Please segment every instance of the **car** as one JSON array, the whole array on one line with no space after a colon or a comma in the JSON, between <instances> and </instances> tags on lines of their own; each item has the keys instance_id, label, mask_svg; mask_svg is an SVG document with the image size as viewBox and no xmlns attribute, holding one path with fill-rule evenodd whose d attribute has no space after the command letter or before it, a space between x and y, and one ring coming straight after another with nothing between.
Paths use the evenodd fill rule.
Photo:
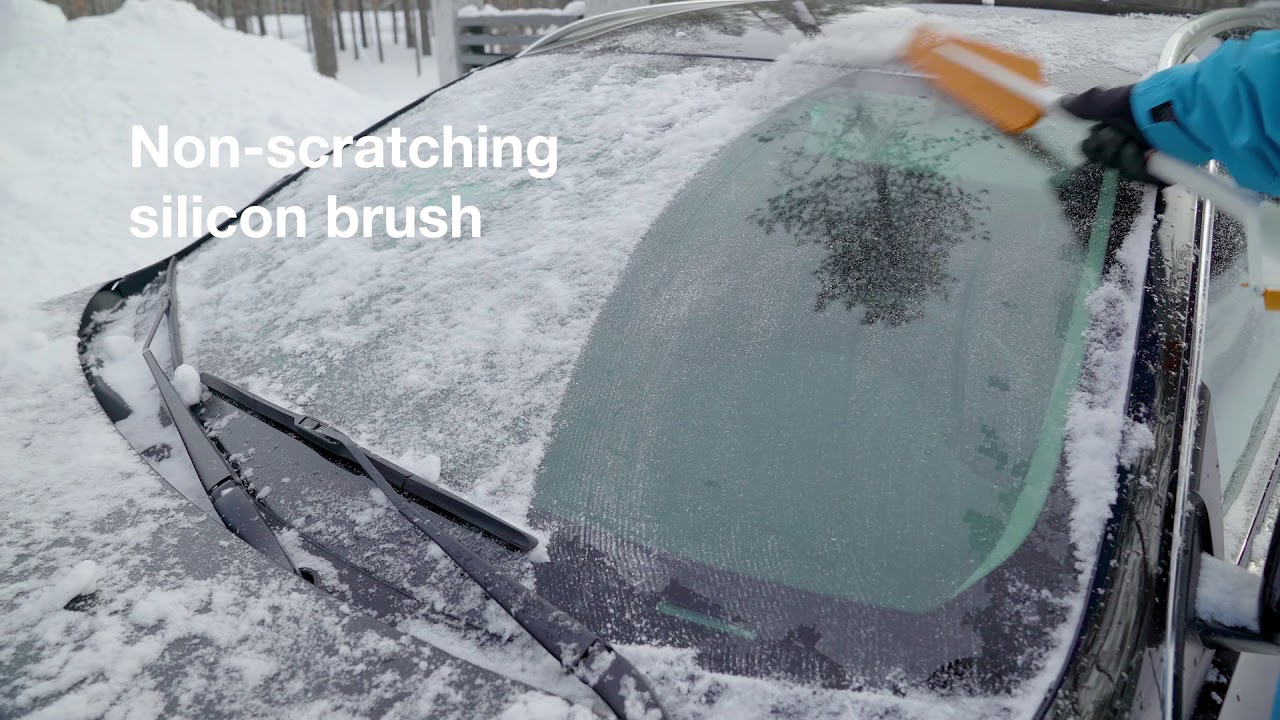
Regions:
<instances>
[{"instance_id":1,"label":"car","mask_svg":"<svg viewBox=\"0 0 1280 720\"><path fill-rule=\"evenodd\" d=\"M1280 553L1255 553L1278 454L1270 421L1280 368L1257 349L1273 336L1255 298L1236 286L1245 256L1231 224L1175 188L1158 192L1078 161L1079 126L1057 118L1006 138L936 96L927 80L892 64L893 37L922 20L1047 55L1049 78L1069 91L1134 81L1157 64L1182 62L1222 33L1278 24L1270 10L1222 11L1191 20L1118 3L1039 7L693 0L621 11L562 27L516 57L470 74L390 116L363 135L487 132L559 138L559 169L543 179L506 168L310 168L279 181L253 205L303 207L312 218L334 204L410 207L455 196L484 211L483 232L447 239L392 239L383 220L371 237L252 238L232 221L168 259L107 284L84 307L80 331L83 372L108 418L159 475L224 530L366 622L456 655L454 695L486 715L525 685L621 717L1188 717L1219 713L1241 652L1277 652ZM1201 577L1230 577L1235 564L1265 564L1254 629L1197 611ZM1243 537L1222 522L1231 511L1255 516Z\"/></svg>"}]
</instances>

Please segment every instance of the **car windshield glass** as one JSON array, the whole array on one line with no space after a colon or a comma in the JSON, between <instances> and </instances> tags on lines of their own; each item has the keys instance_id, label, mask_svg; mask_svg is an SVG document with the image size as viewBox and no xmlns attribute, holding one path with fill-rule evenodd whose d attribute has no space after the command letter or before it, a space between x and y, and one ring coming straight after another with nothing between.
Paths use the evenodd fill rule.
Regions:
<instances>
[{"instance_id":1,"label":"car windshield glass","mask_svg":"<svg viewBox=\"0 0 1280 720\"><path fill-rule=\"evenodd\" d=\"M1044 504L1062 452L1065 406L1082 358L1083 298L1098 280L1107 225L1090 256L1090 218L1070 218L1058 196L1067 178L1043 152L994 137L980 122L941 108L914 83L879 73L859 73L794 102L737 140L684 189L633 254L575 368L538 481L534 505L562 519L689 561L757 580L894 610L929 611L982 578L1025 540Z\"/></svg>"},{"instance_id":2,"label":"car windshield glass","mask_svg":"<svg viewBox=\"0 0 1280 720\"><path fill-rule=\"evenodd\" d=\"M1005 138L930 94L925 82L907 75L801 62L751 63L723 59L585 53L528 57L489 68L443 90L375 132L436 135L447 121L457 133L560 137L559 170L546 180L509 168L323 168L309 171L262 203L306 208L307 237L214 239L181 261L178 281L186 362L303 415L321 418L376 454L540 535L547 554L525 568L536 592L615 644L696 647L701 666L737 674L850 684L852 676L893 684L979 659L994 677L1031 674L1070 614L1062 600L1079 587L1067 520L1072 505L1060 481L1065 405L1079 370L1088 291L1098 282L1115 206L1115 180L1056 161L1079 137L1047 123L1021 139ZM393 239L380 222L369 239L327 236L326 206L444 206L453 194L484 211L482 237ZM385 565L395 581L403 568L456 572L442 555L408 553ZM401 548L394 525L357 523L361 543Z\"/></svg>"}]
</instances>

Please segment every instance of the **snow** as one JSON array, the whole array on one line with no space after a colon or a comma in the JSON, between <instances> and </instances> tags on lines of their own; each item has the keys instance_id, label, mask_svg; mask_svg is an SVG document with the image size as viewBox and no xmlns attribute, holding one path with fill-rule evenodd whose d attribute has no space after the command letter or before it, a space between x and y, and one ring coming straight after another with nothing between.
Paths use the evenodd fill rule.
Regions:
<instances>
[{"instance_id":1,"label":"snow","mask_svg":"<svg viewBox=\"0 0 1280 720\"><path fill-rule=\"evenodd\" d=\"M201 400L203 386L197 370L189 364L184 363L173 370L171 381L184 403L189 406L197 405Z\"/></svg>"},{"instance_id":2,"label":"snow","mask_svg":"<svg viewBox=\"0 0 1280 720\"><path fill-rule=\"evenodd\" d=\"M62 572L41 592L37 592L19 608L17 616L25 622L35 622L41 616L64 608L74 597L91 594L96 591L100 569L97 563L92 560L82 560L69 570Z\"/></svg>"},{"instance_id":3,"label":"snow","mask_svg":"<svg viewBox=\"0 0 1280 720\"><path fill-rule=\"evenodd\" d=\"M23 109L0 114L0 216L5 231L0 234L0 302L40 301L118 276L169 255L188 241L169 239L138 240L130 234L130 211L137 205L159 205L162 194L200 194L208 206L223 204L239 208L284 173L259 158L230 169L130 167L130 126L169 124L176 134L237 136L243 145L264 143L271 136L337 135L358 132L396 107L391 101L369 98L313 72L309 56L279 40L226 31L188 3L169 0L131 0L115 13L67 22L56 7L37 0L11 0L1 4L10 16L0 23L9 34L0 66L0 107Z\"/></svg>"},{"instance_id":4,"label":"snow","mask_svg":"<svg viewBox=\"0 0 1280 720\"><path fill-rule=\"evenodd\" d=\"M364 13L366 34L369 45L353 47L353 21L355 30L354 37L359 38L359 15L349 11L341 13L347 49L338 49L338 82L372 100L365 102L371 109L389 103L389 108L399 108L421 97L437 87L439 83L435 60L431 55L421 56L406 46L401 13L390 11L373 12L369 10ZM309 51L305 20L301 15L286 15L279 18L267 17L268 37L278 38L300 50ZM383 48L380 60L377 42L379 29ZM381 116L374 116L357 130L362 129ZM231 28L229 19L224 26Z\"/></svg>"},{"instance_id":5,"label":"snow","mask_svg":"<svg viewBox=\"0 0 1280 720\"><path fill-rule=\"evenodd\" d=\"M593 720L598 717L585 708L577 705L572 705L562 699L545 695L532 694L523 697L503 711L497 720L527 720L560 718L564 720Z\"/></svg>"},{"instance_id":6,"label":"snow","mask_svg":"<svg viewBox=\"0 0 1280 720\"><path fill-rule=\"evenodd\" d=\"M474 241L397 246L319 238L268 243L235 236L183 262L183 321L190 359L293 408L315 413L430 481L439 478L442 455L462 493L512 519L525 518L537 463L570 367L600 304L649 223L704 160L767 111L829 77L810 62L833 52L880 64L895 54L902 35L879 31L925 18L1036 52L1065 77L1103 54L1119 75L1147 73L1177 18L1072 18L896 9L868 12L866 22L883 24L863 44L820 39L766 68L666 60L668 73L651 76L597 57L533 58L486 71L441 97L457 126L486 124L506 134L561 134L564 160L552 181L497 174L466 190L484 198L486 237ZM327 601L282 572L258 578L236 570L263 560L236 542L208 549L224 560L219 574L189 579L167 555L185 531L211 521L168 492L106 421L85 387L76 358L74 327L85 296L60 307L1 318L0 367L0 448L17 461L1 479L5 533L0 542L0 714L152 716L169 680L154 668L184 643L210 645L176 681L186 714L212 703L235 714L366 715L389 690L375 685L366 704L335 691L331 677L386 657L388 638L352 629ZM214 204L242 205L279 174L265 167L195 171L128 170L128 124L169 122L194 135L236 134L246 143L271 135L343 134L364 128L392 108L402 86L376 86L377 101L313 74L306 56L278 41L226 32L184 3L132 0L117 14L68 22L38 0L0 3L0 106L25 108L0 118L0 204L3 301L50 297L133 270L178 248L177 241L136 241L127 236L128 209L179 187ZM1151 440L1150 429L1125 423L1122 402L1149 228L1139 224L1124 245L1120 266L1089 299L1095 322L1088 377L1069 414L1068 481L1077 504L1071 524L1085 579L1115 492L1115 462L1132 460ZM947 718L981 716L993 709L982 701L827 690L706 672L687 650L621 647L646 673L677 718L732 717L774 712L815 718L873 714ZM493 649L423 619L404 628L454 654L587 703L591 699L522 634ZM135 329L99 339L112 386L133 399L154 392ZM174 433L153 413L139 413L120 427L133 441L168 442L176 452L154 464L195 502L206 501ZM531 691L503 710L503 717L586 717L586 709ZM289 202L307 205L350 183L349 171L328 169L286 191ZM443 671L413 686L395 715L427 715L449 674ZM280 648L312 649L341 637L348 652L280 664ZM344 65L340 81L373 86L373 53L365 51L360 65ZM996 709L1031 708L1052 679L1046 675ZM281 539L298 564L324 569L324 560L307 555L295 532ZM385 498L350 509L373 528L385 514ZM368 197L387 192L401 176L373 174L361 186ZM425 199L438 179L424 172L405 191ZM1078 614L1065 627L1048 669L1066 653ZM86 612L63 609L70 599L98 595ZM174 371L188 392L194 367ZM287 40L301 42L300 27L285 27ZM419 432L423 412L435 419L429 432ZM541 271L529 278L515 271L532 264ZM430 120L412 112L403 124ZM446 300L460 315L437 310Z\"/></svg>"},{"instance_id":7,"label":"snow","mask_svg":"<svg viewBox=\"0 0 1280 720\"><path fill-rule=\"evenodd\" d=\"M542 445L573 359L630 250L683 182L716 150L770 109L832 75L830 70L776 68L797 77L783 93L757 68L719 61L691 64L679 59L656 59L666 74L606 58L542 56L493 68L437 95L433 106L413 109L397 122L407 132L422 131L444 112L460 134L486 123L491 133L560 136L560 170L549 180L535 180L519 169L475 169L470 173L415 170L408 187L403 172L324 168L285 191L286 200L321 216L327 194L340 191L348 204L394 193L421 204L468 182L465 199L483 208L485 237L458 242L355 242L325 237L318 226L309 237L262 243L238 234L198 251L181 265L182 323L188 358L214 374L237 379L251 389L336 425L387 458L434 455L448 459L452 479L474 478L460 489L501 516L524 518ZM524 426L528 441L511 443L508 433Z\"/></svg>"},{"instance_id":8,"label":"snow","mask_svg":"<svg viewBox=\"0 0 1280 720\"><path fill-rule=\"evenodd\" d=\"M1257 632L1259 628L1258 606L1260 601L1261 581L1259 576L1231 563L1208 554L1202 554L1196 596L1196 612L1200 618L1232 627L1243 628Z\"/></svg>"},{"instance_id":9,"label":"snow","mask_svg":"<svg viewBox=\"0 0 1280 720\"><path fill-rule=\"evenodd\" d=\"M441 473L441 459L438 455L430 454L419 454L411 449L396 460L397 464L429 482L434 483L438 481Z\"/></svg>"},{"instance_id":10,"label":"snow","mask_svg":"<svg viewBox=\"0 0 1280 720\"><path fill-rule=\"evenodd\" d=\"M278 569L240 541L213 542L211 538L232 537L160 482L104 417L83 379L78 359L76 329L87 294L76 294L55 305L25 310L20 316L0 315L0 338L38 334L48 341L41 345L0 343L0 449L7 462L0 480L0 638L0 716L42 718L194 716L210 706L229 716L316 717L320 716L457 717L500 714L505 708L503 689L487 707L464 706L448 681L460 666L449 657L336 607L327 597ZM526 690L511 688L530 707L549 707ZM189 562L191 549L199 548L199 562Z\"/></svg>"},{"instance_id":11,"label":"snow","mask_svg":"<svg viewBox=\"0 0 1280 720\"><path fill-rule=\"evenodd\" d=\"M1068 486L1074 500L1071 528L1083 586L1088 584L1097 555L1097 550L1117 492L1116 464L1121 460L1136 461L1138 451L1154 442L1149 428L1133 425L1124 413L1126 400L1153 220L1155 191L1148 189L1137 219L1116 255L1116 262L1086 301L1091 313L1090 328L1086 331L1087 347L1080 383L1068 408L1066 453Z\"/></svg>"}]
</instances>

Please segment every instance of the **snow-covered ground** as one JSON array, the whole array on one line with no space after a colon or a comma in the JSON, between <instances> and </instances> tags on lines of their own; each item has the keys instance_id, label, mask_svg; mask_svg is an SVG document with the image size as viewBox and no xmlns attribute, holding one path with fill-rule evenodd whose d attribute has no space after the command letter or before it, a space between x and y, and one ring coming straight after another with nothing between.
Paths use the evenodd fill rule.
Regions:
<instances>
[{"instance_id":1,"label":"snow-covered ground","mask_svg":"<svg viewBox=\"0 0 1280 720\"><path fill-rule=\"evenodd\" d=\"M0 130L0 308L44 300L129 272L166 256L190 241L181 239L137 239L130 234L130 211L137 205L159 205L164 194L199 194L207 205L243 206L284 173L260 159L234 168L131 168L131 125L169 125L173 135L234 135L245 145L265 142L270 136L342 135L355 133L436 86L434 66L424 57L422 78L417 76L411 51L391 43L388 13L383 28L387 64L378 64L375 52L354 61L350 47L341 60L340 83L316 74L305 50L301 17L284 18L285 41L226 30L187 3L170 0L131 0L115 13L66 21L58 8L39 0L5 0L0 6Z\"/></svg>"}]
</instances>

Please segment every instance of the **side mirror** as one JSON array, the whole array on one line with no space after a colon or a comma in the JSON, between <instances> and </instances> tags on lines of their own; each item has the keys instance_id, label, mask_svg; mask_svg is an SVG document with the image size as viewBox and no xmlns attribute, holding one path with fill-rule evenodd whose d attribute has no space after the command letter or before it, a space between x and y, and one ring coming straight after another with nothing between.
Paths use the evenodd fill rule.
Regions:
<instances>
[{"instance_id":1,"label":"side mirror","mask_svg":"<svg viewBox=\"0 0 1280 720\"><path fill-rule=\"evenodd\" d=\"M1247 601L1248 595L1256 598L1256 618L1249 618L1251 627L1242 627L1240 623L1225 624L1220 616L1225 615L1215 607L1207 613L1206 598L1201 596L1205 590L1226 595L1239 591L1231 589L1239 586L1236 582L1217 578L1202 578L1197 596L1196 628L1203 646L1245 653L1280 655L1280 532L1272 532L1262 577L1256 581L1245 580L1246 583L1257 583L1257 591L1238 598L1224 597L1225 603ZM1205 571L1208 563L1226 564L1222 561L1208 556L1201 556L1201 573ZM1227 573L1244 572L1228 565ZM1211 585L1222 584L1217 587L1206 587L1206 581ZM1214 569L1214 575L1221 574L1222 570Z\"/></svg>"},{"instance_id":2,"label":"side mirror","mask_svg":"<svg viewBox=\"0 0 1280 720\"><path fill-rule=\"evenodd\" d=\"M1274 637L1280 634L1280 533L1273 530L1269 543L1261 583L1261 590L1259 600L1259 623L1262 634L1267 637Z\"/></svg>"}]
</instances>

